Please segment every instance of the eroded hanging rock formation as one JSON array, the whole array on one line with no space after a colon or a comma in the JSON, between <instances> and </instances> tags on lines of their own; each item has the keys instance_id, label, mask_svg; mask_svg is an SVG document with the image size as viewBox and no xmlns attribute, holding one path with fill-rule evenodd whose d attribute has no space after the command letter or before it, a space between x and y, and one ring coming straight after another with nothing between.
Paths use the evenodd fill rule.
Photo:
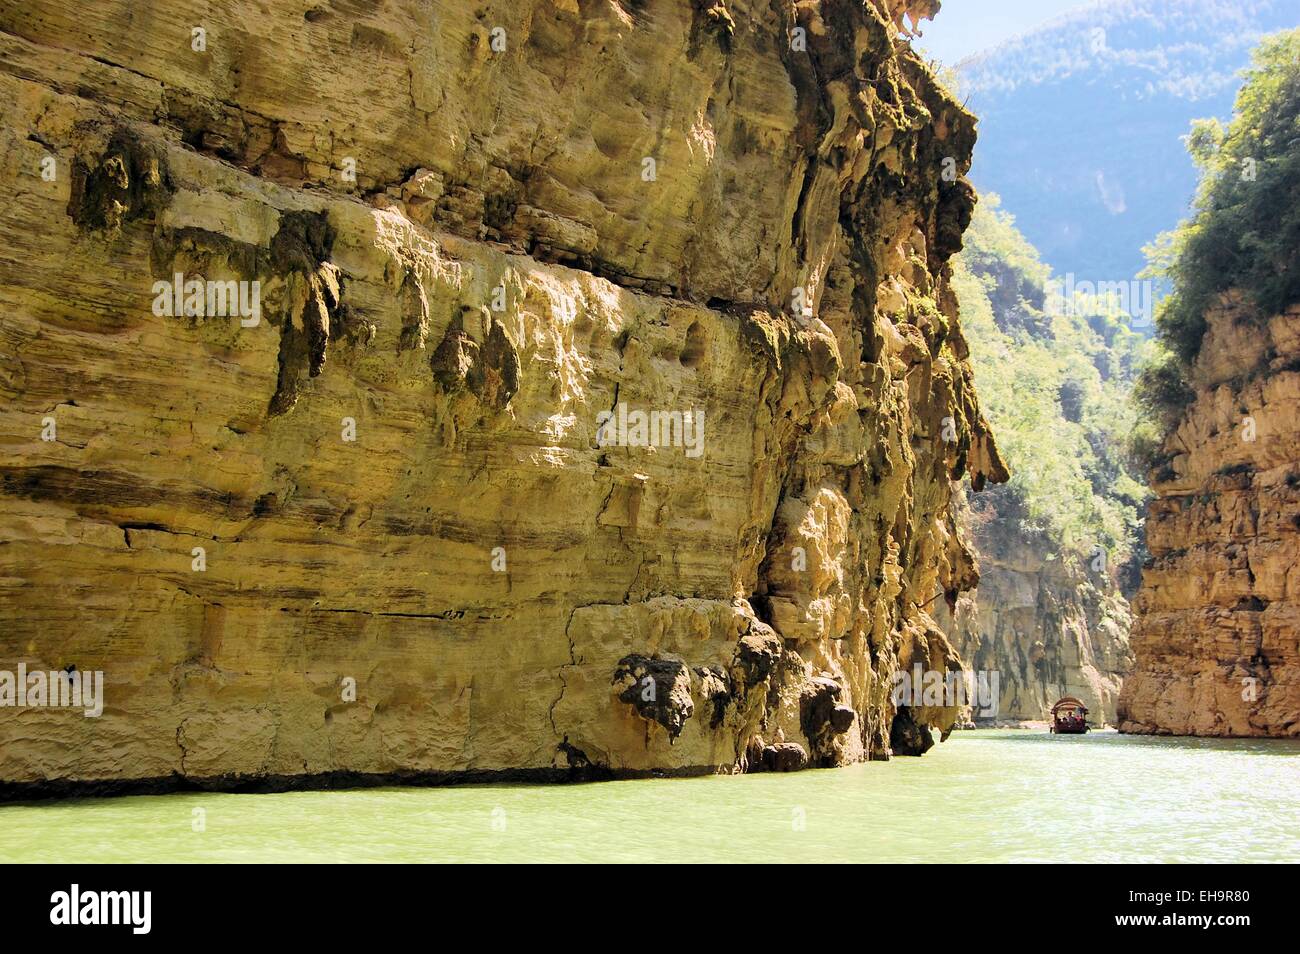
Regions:
<instances>
[{"instance_id":1,"label":"eroded hanging rock formation","mask_svg":"<svg viewBox=\"0 0 1300 954\"><path fill-rule=\"evenodd\" d=\"M0 708L0 777L9 793L129 780L221 784L339 774L417 778L792 769L921 750L957 716L951 708L893 709L888 678L898 667L957 668L957 655L924 607L973 585L978 575L949 513L954 479L1006 479L976 400L946 266L970 217L972 122L892 29L898 5L847 0L448 3L414 0L371 6L104 2L82 7L28 0L0 5L0 96L8 106L0 146L8 191L0 215L0 616L0 666L105 672L104 715L47 707ZM599 432L599 414L658 411L656 435L641 430ZM678 441L685 414L704 432L698 457ZM180 281L171 309L157 287Z\"/></svg>"},{"instance_id":2,"label":"eroded hanging rock formation","mask_svg":"<svg viewBox=\"0 0 1300 954\"><path fill-rule=\"evenodd\" d=\"M1137 617L1132 639L1137 669L1124 685L1120 701L1121 731L1205 736L1300 736L1300 479L1300 305L1266 319L1238 293L1230 293L1206 315L1207 328L1190 381L1196 396L1165 443L1168 462L1153 475L1157 499L1151 503L1145 531L1151 556L1134 606Z\"/></svg>"}]
</instances>

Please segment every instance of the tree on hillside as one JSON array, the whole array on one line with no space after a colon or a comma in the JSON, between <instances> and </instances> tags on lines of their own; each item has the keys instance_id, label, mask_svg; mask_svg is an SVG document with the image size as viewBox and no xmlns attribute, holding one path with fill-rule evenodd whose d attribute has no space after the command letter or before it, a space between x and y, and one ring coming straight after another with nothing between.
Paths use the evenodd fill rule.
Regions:
<instances>
[{"instance_id":1,"label":"tree on hillside","mask_svg":"<svg viewBox=\"0 0 1300 954\"><path fill-rule=\"evenodd\" d=\"M1137 386L1138 399L1166 430L1172 428L1192 394L1185 381L1199 353L1206 329L1206 314L1223 292L1234 288L1244 293L1265 319L1300 300L1300 268L1295 267L1300 241L1300 28L1268 37L1254 52L1254 64L1236 100L1234 117L1226 129L1214 119L1197 121L1186 139L1189 152L1202 172L1192 217L1146 250L1151 264L1145 274L1169 279L1172 290L1156 314L1162 354L1143 370Z\"/></svg>"}]
</instances>

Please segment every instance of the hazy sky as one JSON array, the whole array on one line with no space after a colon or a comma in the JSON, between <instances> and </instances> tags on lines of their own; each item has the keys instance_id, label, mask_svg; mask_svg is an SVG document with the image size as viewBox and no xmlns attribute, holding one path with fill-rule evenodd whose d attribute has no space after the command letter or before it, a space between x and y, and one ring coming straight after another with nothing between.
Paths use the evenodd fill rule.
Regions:
<instances>
[{"instance_id":1,"label":"hazy sky","mask_svg":"<svg viewBox=\"0 0 1300 954\"><path fill-rule=\"evenodd\" d=\"M943 0L942 8L935 20L922 23L923 36L913 41L913 46L947 65L954 65L963 57L986 49L1068 11L1091 5L1097 0Z\"/></svg>"}]
</instances>

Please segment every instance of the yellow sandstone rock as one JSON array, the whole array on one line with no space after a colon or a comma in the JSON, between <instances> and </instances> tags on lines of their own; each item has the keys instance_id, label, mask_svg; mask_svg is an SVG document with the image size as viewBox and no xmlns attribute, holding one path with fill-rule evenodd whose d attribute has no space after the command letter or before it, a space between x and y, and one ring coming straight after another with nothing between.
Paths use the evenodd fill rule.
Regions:
<instances>
[{"instance_id":1,"label":"yellow sandstone rock","mask_svg":"<svg viewBox=\"0 0 1300 954\"><path fill-rule=\"evenodd\" d=\"M1207 316L1207 330L1191 381L1196 397L1165 445L1170 462L1155 474L1156 499L1151 503L1146 525L1150 558L1134 608L1137 616L1132 639L1137 664L1134 674L1124 685L1119 705L1122 731L1211 736L1300 736L1300 568L1295 559L1300 522L1300 482L1294 468L1300 456L1300 373L1294 361L1300 350L1300 306L1260 323L1240 294L1230 292Z\"/></svg>"},{"instance_id":2,"label":"yellow sandstone rock","mask_svg":"<svg viewBox=\"0 0 1300 954\"><path fill-rule=\"evenodd\" d=\"M951 517L954 482L1007 477L977 403L947 271L974 202L969 185L942 172L969 167L974 124L893 31L894 6L859 0L491 4L407 0L341 13L331 5L113 1L81 6L36 0L0 10L3 196L0 238L0 666L104 672L104 714L0 706L0 780L9 792L55 791L70 784L374 775L422 779L779 770L923 751L957 714L947 706L896 710L887 688L897 667L955 668L956 654L924 607L978 579ZM654 436L600 427L618 407L660 415ZM250 326L221 304L228 287L251 294L256 281L261 321ZM153 286L180 273L185 302L155 315ZM700 411L703 452L691 457L674 427Z\"/></svg>"}]
</instances>

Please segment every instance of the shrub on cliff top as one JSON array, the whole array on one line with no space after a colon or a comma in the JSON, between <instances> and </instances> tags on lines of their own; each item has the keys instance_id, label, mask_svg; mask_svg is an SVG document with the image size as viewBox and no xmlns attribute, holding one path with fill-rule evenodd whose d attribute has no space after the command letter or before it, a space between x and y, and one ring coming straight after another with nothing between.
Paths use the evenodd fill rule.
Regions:
<instances>
[{"instance_id":1,"label":"shrub on cliff top","mask_svg":"<svg viewBox=\"0 0 1300 954\"><path fill-rule=\"evenodd\" d=\"M1149 421L1155 421L1162 434L1170 432L1176 426L1183 409L1193 400L1194 393L1186 382L1186 365L1179 355L1160 342L1153 355L1143 367L1134 388L1134 399Z\"/></svg>"}]
</instances>

